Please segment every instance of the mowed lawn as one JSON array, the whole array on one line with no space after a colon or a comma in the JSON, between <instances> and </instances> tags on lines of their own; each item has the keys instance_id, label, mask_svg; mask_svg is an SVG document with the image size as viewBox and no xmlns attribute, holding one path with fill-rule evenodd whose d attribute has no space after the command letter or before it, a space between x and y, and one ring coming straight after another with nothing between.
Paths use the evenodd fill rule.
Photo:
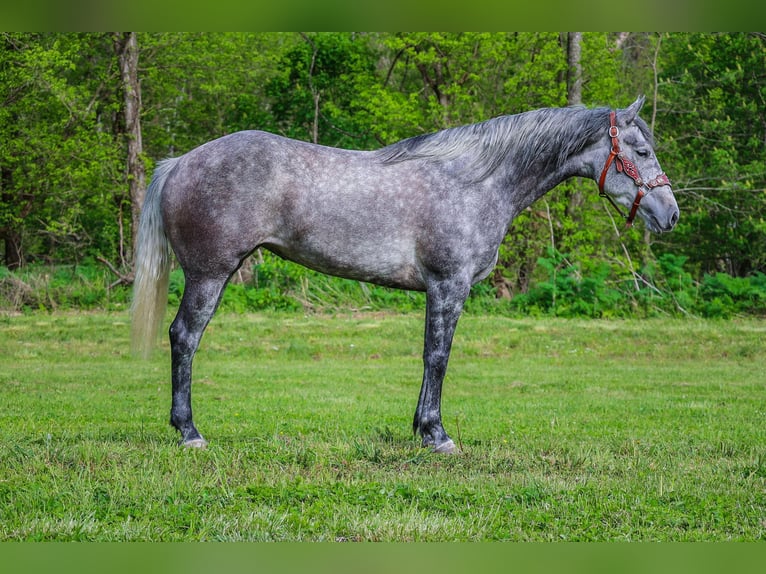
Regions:
<instances>
[{"instance_id":1,"label":"mowed lawn","mask_svg":"<svg viewBox=\"0 0 766 574\"><path fill-rule=\"evenodd\" d=\"M178 448L176 432L168 425L170 398L168 343L164 340L151 361L135 360L130 353L128 314L68 314L0 316L0 540L236 540L403 541L506 540L760 540L766 532L766 377L766 322L754 319L713 322L691 320L599 321L463 316L458 330L443 396L444 425L463 450L458 456L436 455L420 447L410 430L421 378L422 317L418 314L258 315L218 314L207 332L195 363L193 394L196 425L211 443L205 451Z\"/></svg>"}]
</instances>

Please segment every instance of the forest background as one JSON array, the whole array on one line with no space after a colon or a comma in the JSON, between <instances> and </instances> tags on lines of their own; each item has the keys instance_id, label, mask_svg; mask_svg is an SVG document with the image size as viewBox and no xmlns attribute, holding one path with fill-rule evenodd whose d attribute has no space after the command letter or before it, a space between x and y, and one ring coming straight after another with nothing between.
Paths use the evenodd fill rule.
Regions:
<instances>
[{"instance_id":1,"label":"forest background","mask_svg":"<svg viewBox=\"0 0 766 574\"><path fill-rule=\"evenodd\" d=\"M648 98L642 113L655 134L657 155L674 188L681 211L680 223L671 234L651 235L640 224L628 231L598 196L595 182L577 179L562 184L517 218L502 245L498 266L490 278L475 287L467 309L505 313L595 317L673 315L719 317L766 314L766 33L351 33L0 33L0 309L124 308L129 300L133 260L132 240L146 185L156 161L183 153L211 139L243 129L261 129L320 144L370 150L407 137L541 107L573 105L624 107L642 93ZM259 251L239 270L222 303L231 310L361 308L409 309L422 305L422 296L321 276ZM171 280L171 303L181 294L184 279L177 269Z\"/></svg>"}]
</instances>

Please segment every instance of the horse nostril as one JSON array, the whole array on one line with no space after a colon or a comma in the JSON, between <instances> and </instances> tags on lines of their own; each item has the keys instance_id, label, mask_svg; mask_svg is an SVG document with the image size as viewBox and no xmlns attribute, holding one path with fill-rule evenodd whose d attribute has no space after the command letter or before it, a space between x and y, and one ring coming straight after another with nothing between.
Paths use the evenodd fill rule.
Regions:
<instances>
[{"instance_id":1,"label":"horse nostril","mask_svg":"<svg viewBox=\"0 0 766 574\"><path fill-rule=\"evenodd\" d=\"M676 224L678 220L679 216L679 211L677 210L671 215L670 222L670 228L672 229Z\"/></svg>"}]
</instances>

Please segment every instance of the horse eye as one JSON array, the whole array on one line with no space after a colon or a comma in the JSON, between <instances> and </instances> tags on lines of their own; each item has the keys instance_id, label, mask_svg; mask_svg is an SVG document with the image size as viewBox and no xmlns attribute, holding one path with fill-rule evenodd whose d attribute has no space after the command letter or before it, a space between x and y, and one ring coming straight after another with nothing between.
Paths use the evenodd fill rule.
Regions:
<instances>
[{"instance_id":1,"label":"horse eye","mask_svg":"<svg viewBox=\"0 0 766 574\"><path fill-rule=\"evenodd\" d=\"M641 157L647 157L651 154L650 150L643 148L636 150L637 155Z\"/></svg>"}]
</instances>

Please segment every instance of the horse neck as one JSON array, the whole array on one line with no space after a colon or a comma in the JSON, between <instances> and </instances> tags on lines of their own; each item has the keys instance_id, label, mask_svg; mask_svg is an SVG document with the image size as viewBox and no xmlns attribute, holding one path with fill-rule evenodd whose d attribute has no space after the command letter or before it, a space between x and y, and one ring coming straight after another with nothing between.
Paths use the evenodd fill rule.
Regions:
<instances>
[{"instance_id":1,"label":"horse neck","mask_svg":"<svg viewBox=\"0 0 766 574\"><path fill-rule=\"evenodd\" d=\"M522 209L527 207L558 185L572 177L580 177L595 178L592 166L595 160L588 144L573 145L574 136L578 132L572 128L572 119L561 115L560 122L555 114L548 111L548 116L540 118L534 114L547 112L545 110L525 114L524 123L517 127L523 133L509 150L504 167L505 173L498 177L512 197L512 202ZM572 150L563 161L559 161L562 145ZM583 138L592 137L582 133Z\"/></svg>"},{"instance_id":2,"label":"horse neck","mask_svg":"<svg viewBox=\"0 0 766 574\"><path fill-rule=\"evenodd\" d=\"M545 174L542 176L531 176L522 178L515 184L513 184L507 188L511 195L511 201L517 208L517 212L525 209L541 198L558 185L572 176L559 169L552 173Z\"/></svg>"},{"instance_id":3,"label":"horse neck","mask_svg":"<svg viewBox=\"0 0 766 574\"><path fill-rule=\"evenodd\" d=\"M515 213L519 213L541 198L558 185L570 178L576 176L591 176L577 169L577 164L573 161L569 161L553 169L549 169L549 164L543 162L521 171L510 170L505 176L502 175L496 179L503 191L507 195Z\"/></svg>"}]
</instances>

